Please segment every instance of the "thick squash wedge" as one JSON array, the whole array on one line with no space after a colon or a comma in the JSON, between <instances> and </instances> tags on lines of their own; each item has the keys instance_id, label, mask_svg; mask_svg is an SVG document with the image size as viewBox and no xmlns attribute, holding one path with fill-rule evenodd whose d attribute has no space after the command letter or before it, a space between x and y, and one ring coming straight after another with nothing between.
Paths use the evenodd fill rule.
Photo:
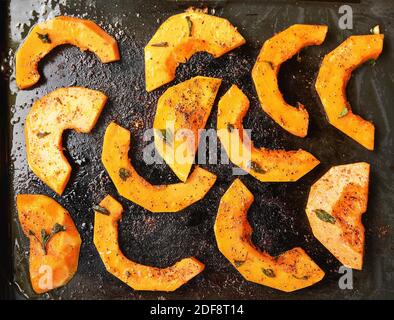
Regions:
<instances>
[{"instance_id":1,"label":"thick squash wedge","mask_svg":"<svg viewBox=\"0 0 394 320\"><path fill-rule=\"evenodd\" d=\"M351 107L346 97L346 87L353 70L365 62L371 60L376 60L382 51L384 35L380 34L372 35L351 36L336 48L324 57L316 82L315 86L320 98L330 123L335 127L356 141L369 150L374 150L374 138L375 126L370 122L365 120L352 112Z\"/></svg>"},{"instance_id":2,"label":"thick squash wedge","mask_svg":"<svg viewBox=\"0 0 394 320\"><path fill-rule=\"evenodd\" d=\"M208 52L216 58L244 44L245 40L228 20L195 11L197 12L186 12L172 16L165 21L158 29L145 48L145 68L146 90L151 91L171 81L175 78L176 69L179 63L185 63L195 53L201 51Z\"/></svg>"},{"instance_id":3,"label":"thick squash wedge","mask_svg":"<svg viewBox=\"0 0 394 320\"><path fill-rule=\"evenodd\" d=\"M193 257L183 259L171 266L166 268L159 268L143 265L130 260L120 251L118 240L118 221L122 218L123 209L120 203L110 196L106 196L95 212L94 233L94 243L105 266L108 272L112 274L135 290L160 291L174 291L204 270L205 265Z\"/></svg>"},{"instance_id":4,"label":"thick squash wedge","mask_svg":"<svg viewBox=\"0 0 394 320\"><path fill-rule=\"evenodd\" d=\"M24 89L31 87L39 81L40 77L37 67L40 60L58 45L69 44L79 47L83 51L93 51L103 63L113 62L120 59L116 40L110 36L102 29L92 21L72 17L60 16L34 26L21 46L16 53L16 81L19 88Z\"/></svg>"},{"instance_id":5,"label":"thick squash wedge","mask_svg":"<svg viewBox=\"0 0 394 320\"><path fill-rule=\"evenodd\" d=\"M367 209L369 177L369 164L362 162L333 167L314 184L312 186L309 195L306 211L314 236L345 266L361 270L363 265L364 245L364 228L361 219L362 215Z\"/></svg>"},{"instance_id":6,"label":"thick squash wedge","mask_svg":"<svg viewBox=\"0 0 394 320\"><path fill-rule=\"evenodd\" d=\"M294 151L276 150L271 150L264 148L255 148L250 138L243 129L242 121L249 107L249 100L237 86L233 85L220 100L218 106L217 129L219 138L226 151L229 158L232 162L262 182L275 182L296 181L319 164L319 161L311 154L303 150Z\"/></svg>"},{"instance_id":7,"label":"thick squash wedge","mask_svg":"<svg viewBox=\"0 0 394 320\"><path fill-rule=\"evenodd\" d=\"M17 207L19 220L24 233L29 239L30 243L29 260L29 269L31 282L33 290L37 293L43 293L62 286L68 283L77 271L81 241L80 236L68 212L52 198L42 195L21 194L17 196Z\"/></svg>"},{"instance_id":8,"label":"thick squash wedge","mask_svg":"<svg viewBox=\"0 0 394 320\"><path fill-rule=\"evenodd\" d=\"M246 280L287 292L298 290L312 285L319 281L323 278L324 273L301 248L297 247L283 253L276 257L272 257L268 253L260 251L255 247L251 241L251 236L252 230L247 219L247 212L254 199L253 195L239 179L236 179L223 196L220 202L217 216L214 227L215 236L218 247L221 252L241 274Z\"/></svg>"},{"instance_id":9,"label":"thick squash wedge","mask_svg":"<svg viewBox=\"0 0 394 320\"><path fill-rule=\"evenodd\" d=\"M185 183L178 183L166 185L152 185L138 174L130 162L128 155L130 144L130 132L115 123L111 123L106 130L104 140L102 155L102 162L120 195L129 200L152 212L177 212L187 207L203 198L215 182L216 176L208 171L197 166Z\"/></svg>"},{"instance_id":10,"label":"thick squash wedge","mask_svg":"<svg viewBox=\"0 0 394 320\"><path fill-rule=\"evenodd\" d=\"M292 57L304 47L312 45L319 45L324 41L327 31L327 26L319 25L308 25L296 24L277 34L265 42L260 52L252 71L252 76L257 93L263 110L277 123L283 128L294 135L304 138L307 134L309 118L308 112L301 103L296 108L286 103L279 89L277 75L281 64Z\"/></svg>"},{"instance_id":11,"label":"thick squash wedge","mask_svg":"<svg viewBox=\"0 0 394 320\"><path fill-rule=\"evenodd\" d=\"M218 90L221 83L220 79L198 76L167 89L159 99L155 118L153 126L154 130L155 145L159 153L182 182L186 181L194 161L196 151L199 143L200 129L204 129L209 116Z\"/></svg>"},{"instance_id":12,"label":"thick squash wedge","mask_svg":"<svg viewBox=\"0 0 394 320\"><path fill-rule=\"evenodd\" d=\"M34 103L26 119L25 128L25 134L27 158L30 167L35 174L54 191L60 195L62 194L69 180L71 172L71 167L63 153L62 140L63 131L67 129L72 129L82 133L89 133L95 125L102 110L108 98L101 92L80 87L70 87L57 89L38 100Z\"/></svg>"}]
</instances>

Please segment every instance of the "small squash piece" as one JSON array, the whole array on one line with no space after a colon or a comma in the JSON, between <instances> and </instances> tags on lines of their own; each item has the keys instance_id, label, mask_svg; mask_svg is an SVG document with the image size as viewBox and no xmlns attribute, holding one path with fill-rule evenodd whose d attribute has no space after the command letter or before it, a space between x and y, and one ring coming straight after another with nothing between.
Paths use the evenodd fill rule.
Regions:
<instances>
[{"instance_id":1,"label":"small squash piece","mask_svg":"<svg viewBox=\"0 0 394 320\"><path fill-rule=\"evenodd\" d=\"M360 270L362 270L364 250L364 229L361 219L362 215L367 209L369 177L370 168L368 163L362 162L337 166L333 167L314 184L312 186L309 195L306 211L314 236L344 265L348 267Z\"/></svg>"},{"instance_id":2,"label":"small squash piece","mask_svg":"<svg viewBox=\"0 0 394 320\"><path fill-rule=\"evenodd\" d=\"M177 212L191 205L205 196L215 182L216 176L208 171L197 166L185 183L178 183L166 185L152 185L138 174L130 162L128 155L130 144L130 132L115 123L111 123L107 128L105 134L102 155L102 162L120 195L133 202L152 212Z\"/></svg>"},{"instance_id":3,"label":"small squash piece","mask_svg":"<svg viewBox=\"0 0 394 320\"><path fill-rule=\"evenodd\" d=\"M283 128L294 135L304 138L307 134L309 118L308 112L301 103L296 108L286 103L279 89L277 77L281 64L292 57L304 47L314 45L319 45L324 41L327 31L327 26L319 25L310 25L296 24L277 34L265 42L260 52L252 71L252 76L257 93L263 110L277 123Z\"/></svg>"},{"instance_id":4,"label":"small squash piece","mask_svg":"<svg viewBox=\"0 0 394 320\"><path fill-rule=\"evenodd\" d=\"M234 84L219 101L218 108L217 126L219 139L224 147L230 160L235 164L262 182L275 182L296 181L319 164L319 161L311 154L303 150L294 151L276 150L271 150L264 148L256 148L244 130L242 123L244 117L249 108L249 101L245 94Z\"/></svg>"},{"instance_id":5,"label":"small squash piece","mask_svg":"<svg viewBox=\"0 0 394 320\"><path fill-rule=\"evenodd\" d=\"M221 252L241 274L246 280L287 292L298 290L312 285L319 281L323 278L324 273L301 248L297 247L283 253L276 257L272 257L266 252L259 251L253 244L251 240L252 229L247 220L247 212L254 199L253 195L239 179L236 179L225 193L221 199L214 227L215 236L218 247Z\"/></svg>"},{"instance_id":6,"label":"small squash piece","mask_svg":"<svg viewBox=\"0 0 394 320\"><path fill-rule=\"evenodd\" d=\"M212 106L222 80L214 78L198 76L167 89L159 99L155 118L153 126L154 130L155 146L159 153L181 181L185 182L187 179L195 158L195 153L198 147L200 134L199 130L205 128L206 122L211 112Z\"/></svg>"},{"instance_id":7,"label":"small squash piece","mask_svg":"<svg viewBox=\"0 0 394 320\"><path fill-rule=\"evenodd\" d=\"M31 87L39 81L40 75L37 68L39 61L57 46L67 44L73 45L78 47L83 51L93 51L103 63L109 63L120 59L119 52L116 40L109 35L102 29L92 21L72 17L60 16L34 26L21 46L16 53L16 83L20 89L25 89Z\"/></svg>"},{"instance_id":8,"label":"small squash piece","mask_svg":"<svg viewBox=\"0 0 394 320\"><path fill-rule=\"evenodd\" d=\"M25 128L25 132L27 159L30 167L35 174L54 191L60 195L62 194L69 180L72 169L63 153L62 140L63 131L67 129L72 129L82 133L89 133L95 125L102 110L108 98L102 93L98 91L80 87L67 87L58 89L48 94L35 102L32 107L26 119Z\"/></svg>"},{"instance_id":9,"label":"small squash piece","mask_svg":"<svg viewBox=\"0 0 394 320\"><path fill-rule=\"evenodd\" d=\"M356 141L369 150L374 150L374 138L375 126L370 122L365 120L352 112L351 107L346 98L346 87L353 70L365 62L371 60L376 60L382 52L384 35L380 34L371 35L351 36L324 57L316 82L315 86L328 118L329 122L335 127Z\"/></svg>"},{"instance_id":10,"label":"small squash piece","mask_svg":"<svg viewBox=\"0 0 394 320\"><path fill-rule=\"evenodd\" d=\"M158 291L174 291L204 270L205 265L193 257L183 259L171 266L166 268L159 268L143 265L130 260L120 251L118 240L118 221L122 218L123 209L120 203L110 196L106 196L102 201L99 206L109 213L105 214L95 210L94 235L94 243L105 266L108 272L112 274L135 290Z\"/></svg>"},{"instance_id":11,"label":"small squash piece","mask_svg":"<svg viewBox=\"0 0 394 320\"><path fill-rule=\"evenodd\" d=\"M33 290L39 294L62 286L68 283L73 277L77 270L81 243L81 238L68 212L52 198L42 195L21 194L17 196L17 207L19 220L24 233L29 239L30 243L29 262L29 269L31 282Z\"/></svg>"},{"instance_id":12,"label":"small squash piece","mask_svg":"<svg viewBox=\"0 0 394 320\"><path fill-rule=\"evenodd\" d=\"M226 19L195 11L178 14L170 17L160 26L145 48L145 68L146 90L151 91L171 81L175 78L176 69L179 63L185 63L195 52L205 51L217 58L245 43L245 39L241 36L235 27Z\"/></svg>"}]
</instances>

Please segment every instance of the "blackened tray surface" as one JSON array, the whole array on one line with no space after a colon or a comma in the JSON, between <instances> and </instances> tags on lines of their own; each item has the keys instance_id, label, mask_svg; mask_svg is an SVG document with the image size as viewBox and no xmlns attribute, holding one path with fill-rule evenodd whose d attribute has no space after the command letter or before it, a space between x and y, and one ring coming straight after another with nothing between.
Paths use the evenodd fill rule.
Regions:
<instances>
[{"instance_id":1,"label":"blackened tray surface","mask_svg":"<svg viewBox=\"0 0 394 320\"><path fill-rule=\"evenodd\" d=\"M1 259L1 294L5 297L57 298L184 299L275 299L394 298L394 250L392 224L394 220L393 152L394 88L393 55L394 9L391 1L363 1L350 4L354 13L353 30L340 30L338 24L340 3L309 1L210 1L206 3L186 1L90 1L13 0L9 2L0 1L2 13L2 72L4 76L2 95L1 129L2 165ZM241 178L256 197L248 216L254 231L253 240L258 247L276 255L295 246L301 246L327 272L324 280L314 286L289 294L247 282L235 270L216 248L213 226L220 198L233 180L232 165L205 165L218 176L217 182L204 199L180 213L168 214L152 214L119 196L100 162L103 134L108 123L113 120L131 130L133 144L130 156L134 165L145 178L154 183L170 183L178 180L166 165L144 166L142 155L144 129L151 128L158 98L168 87L197 75L218 77L224 79L218 98L235 82L246 93L252 104L244 123L245 127L253 129L252 136L257 146L292 149L303 148L313 153L322 162L319 166L296 183L262 183L248 176ZM364 271L354 271L354 290L341 290L338 286L340 264L312 235L304 210L310 185L333 165L356 162L365 160L371 164L371 179L368 212L362 217L366 228L366 253ZM33 101L57 88L76 85L104 91L109 100L92 134L65 133L64 142L74 172L63 196L59 198L29 170L26 159L23 132L24 121ZM28 278L28 244L18 225L15 207L15 195L20 193L38 193L52 196L71 213L83 240L78 272L67 286L38 297L31 290ZM194 56L190 62L178 68L176 80L151 93L145 92L143 48L160 24L168 17L191 5L208 6L211 13L228 18L247 39L247 44L218 59L202 53ZM352 34L366 34L378 23L385 35L384 51L375 66L364 65L354 73L348 87L348 95L354 111L376 124L376 151L368 151L328 124L313 86L320 62L324 55ZM280 85L287 101L294 104L299 101L306 105L311 118L308 137L304 139L294 137L282 130L261 110L251 79L251 69L262 43L274 34L295 23L328 24L329 34L323 45L304 49L300 54L301 62L294 58L284 64L280 72ZM206 264L206 271L173 293L138 292L131 289L106 271L93 244L93 206L107 194L115 196L126 209L120 228L120 243L127 257L145 264L165 267L184 257L195 256ZM59 47L48 55L40 65L42 77L38 85L26 91L16 91L12 60L16 49L33 24L52 15L72 15L94 20L118 40L121 53L121 62L104 65L92 54L80 52L77 48L69 46ZM206 127L216 128L216 103Z\"/></svg>"}]
</instances>

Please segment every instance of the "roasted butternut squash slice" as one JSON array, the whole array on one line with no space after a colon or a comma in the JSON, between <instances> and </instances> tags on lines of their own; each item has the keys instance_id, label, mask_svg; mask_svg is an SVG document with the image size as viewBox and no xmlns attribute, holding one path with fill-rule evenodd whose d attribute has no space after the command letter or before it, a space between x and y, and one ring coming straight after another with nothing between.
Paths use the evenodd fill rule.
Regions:
<instances>
[{"instance_id":1,"label":"roasted butternut squash slice","mask_svg":"<svg viewBox=\"0 0 394 320\"><path fill-rule=\"evenodd\" d=\"M245 43L245 39L241 36L237 30L228 20L196 11L197 12L186 12L172 16L165 21L158 29L145 48L145 68L146 90L151 91L171 81L175 78L176 69L179 63L185 63L195 52L205 51L217 58Z\"/></svg>"},{"instance_id":2,"label":"roasted butternut squash slice","mask_svg":"<svg viewBox=\"0 0 394 320\"><path fill-rule=\"evenodd\" d=\"M72 129L82 133L89 133L95 125L102 110L108 98L102 93L98 91L80 87L67 87L58 89L48 94L35 102L32 107L26 119L25 128L26 151L28 163L32 171L45 183L53 190L61 196L69 180L72 171L71 167L63 153L62 140L63 131L67 129Z\"/></svg>"},{"instance_id":3,"label":"roasted butternut squash slice","mask_svg":"<svg viewBox=\"0 0 394 320\"><path fill-rule=\"evenodd\" d=\"M296 24L277 34L265 42L260 52L252 71L252 76L257 93L263 110L277 123L283 128L294 135L304 138L307 134L309 118L308 113L303 105L299 103L298 107L294 107L286 103L279 89L277 75L281 64L292 57L304 47L312 45L319 45L324 41L327 31L327 26L319 25L308 25Z\"/></svg>"},{"instance_id":4,"label":"roasted butternut squash slice","mask_svg":"<svg viewBox=\"0 0 394 320\"><path fill-rule=\"evenodd\" d=\"M29 239L30 243L29 260L29 270L32 287L35 292L40 294L65 285L72 279L77 270L81 243L81 238L68 212L52 198L42 195L21 194L17 196L17 207L19 220L24 233Z\"/></svg>"},{"instance_id":5,"label":"roasted butternut squash slice","mask_svg":"<svg viewBox=\"0 0 394 320\"><path fill-rule=\"evenodd\" d=\"M364 228L361 220L362 214L367 210L369 175L369 164L362 162L333 167L314 184L312 186L309 195L306 211L314 236L345 266L361 270L363 265L364 245Z\"/></svg>"},{"instance_id":6,"label":"roasted butternut squash slice","mask_svg":"<svg viewBox=\"0 0 394 320\"><path fill-rule=\"evenodd\" d=\"M185 182L187 179L195 158L195 153L198 147L200 134L199 130L205 128L206 122L211 112L212 107L221 82L220 79L198 76L167 89L159 99L155 118L153 126L154 130L155 145L159 153L181 181Z\"/></svg>"},{"instance_id":7,"label":"roasted butternut squash slice","mask_svg":"<svg viewBox=\"0 0 394 320\"><path fill-rule=\"evenodd\" d=\"M111 123L106 130L103 147L102 156L102 162L120 195L133 202L152 212L177 212L191 205L205 196L215 182L216 176L208 171L197 166L185 183L178 183L166 185L152 185L138 174L130 162L128 155L130 144L130 132L115 123Z\"/></svg>"},{"instance_id":8,"label":"roasted butternut squash slice","mask_svg":"<svg viewBox=\"0 0 394 320\"><path fill-rule=\"evenodd\" d=\"M216 240L218 247L221 252L241 274L246 280L287 292L298 290L312 285L319 281L323 278L324 273L301 248L297 247L283 253L276 257L272 257L268 253L260 251L255 247L251 241L251 236L252 230L247 219L247 212L254 199L253 195L239 179L236 179L223 196L220 202L214 228Z\"/></svg>"},{"instance_id":9,"label":"roasted butternut squash slice","mask_svg":"<svg viewBox=\"0 0 394 320\"><path fill-rule=\"evenodd\" d=\"M102 29L92 21L72 17L60 16L34 26L16 54L16 82L19 88L24 89L31 87L39 81L40 75L37 68L39 61L53 49L59 45L70 44L78 47L83 51L93 51L103 63L109 63L120 59L119 52L116 40L110 36Z\"/></svg>"},{"instance_id":10,"label":"roasted butternut squash slice","mask_svg":"<svg viewBox=\"0 0 394 320\"><path fill-rule=\"evenodd\" d=\"M112 274L135 290L158 291L174 291L204 270L205 265L193 257L183 259L172 266L165 268L159 268L143 265L130 260L120 251L118 240L118 221L122 218L123 209L120 203L110 196L106 196L97 209L96 206L94 228L94 243L105 266L108 272Z\"/></svg>"},{"instance_id":11,"label":"roasted butternut squash slice","mask_svg":"<svg viewBox=\"0 0 394 320\"><path fill-rule=\"evenodd\" d=\"M296 181L319 164L319 161L311 154L303 150L294 151L276 150L271 150L264 148L256 148L244 130L242 123L244 117L249 108L249 100L237 86L233 85L220 100L218 106L217 129L219 138L230 160L235 164L262 182L273 182Z\"/></svg>"},{"instance_id":12,"label":"roasted butternut squash slice","mask_svg":"<svg viewBox=\"0 0 394 320\"><path fill-rule=\"evenodd\" d=\"M376 60L382 51L384 35L380 34L372 35L351 36L336 48L324 57L316 82L315 86L320 98L330 123L335 127L356 141L369 150L374 150L374 136L375 126L370 122L365 120L352 112L351 107L346 97L346 87L353 70L368 60Z\"/></svg>"}]
</instances>

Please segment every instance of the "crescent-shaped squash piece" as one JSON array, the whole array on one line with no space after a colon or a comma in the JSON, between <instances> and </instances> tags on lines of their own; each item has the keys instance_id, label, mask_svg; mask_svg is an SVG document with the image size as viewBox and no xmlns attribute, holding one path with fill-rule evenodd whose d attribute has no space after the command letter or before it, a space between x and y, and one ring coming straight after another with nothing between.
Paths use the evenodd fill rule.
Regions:
<instances>
[{"instance_id":1,"label":"crescent-shaped squash piece","mask_svg":"<svg viewBox=\"0 0 394 320\"><path fill-rule=\"evenodd\" d=\"M57 46L67 44L73 45L78 47L83 51L93 51L103 63L109 63L120 59L119 52L116 40L109 35L102 29L92 21L72 17L60 16L34 26L21 46L16 53L16 82L19 88L24 89L31 87L39 81L40 75L37 68L39 61Z\"/></svg>"},{"instance_id":2,"label":"crescent-shaped squash piece","mask_svg":"<svg viewBox=\"0 0 394 320\"><path fill-rule=\"evenodd\" d=\"M77 271L81 241L80 236L68 212L52 198L42 195L21 194L17 196L17 207L19 220L24 233L29 239L30 244L29 261L29 269L31 282L33 290L37 293L43 293L62 286L68 283Z\"/></svg>"},{"instance_id":3,"label":"crescent-shaped squash piece","mask_svg":"<svg viewBox=\"0 0 394 320\"><path fill-rule=\"evenodd\" d=\"M292 57L304 47L314 45L319 45L324 41L327 31L327 26L319 25L310 25L296 24L277 34L265 42L260 52L252 71L252 76L257 93L263 110L278 124L283 128L294 135L301 137L307 136L309 117L308 113L301 103L296 108L286 103L279 89L277 76L281 64Z\"/></svg>"},{"instance_id":4,"label":"crescent-shaped squash piece","mask_svg":"<svg viewBox=\"0 0 394 320\"><path fill-rule=\"evenodd\" d=\"M222 197L219 206L214 228L216 240L218 247L221 252L241 274L246 280L287 292L298 290L312 285L319 281L323 278L324 273L301 248L297 247L283 253L276 257L272 257L268 253L260 251L254 246L251 240L252 229L247 220L247 212L254 199L253 195L239 179L236 179Z\"/></svg>"},{"instance_id":5,"label":"crescent-shaped squash piece","mask_svg":"<svg viewBox=\"0 0 394 320\"><path fill-rule=\"evenodd\" d=\"M53 190L61 196L69 180L72 169L63 153L62 140L63 131L67 129L72 129L82 133L89 133L95 125L102 110L108 98L102 93L98 91L80 87L67 87L58 89L48 94L35 102L32 107L26 119L25 130L26 147L28 164L34 173Z\"/></svg>"},{"instance_id":6,"label":"crescent-shaped squash piece","mask_svg":"<svg viewBox=\"0 0 394 320\"><path fill-rule=\"evenodd\" d=\"M178 14L170 17L160 26L145 48L145 68L146 90L151 91L171 81L175 78L176 69L179 63L185 63L195 52L205 51L217 58L245 43L245 39L241 36L235 27L226 19L196 11Z\"/></svg>"},{"instance_id":7,"label":"crescent-shaped squash piece","mask_svg":"<svg viewBox=\"0 0 394 320\"><path fill-rule=\"evenodd\" d=\"M182 182L186 181L194 161L196 151L199 143L200 129L204 129L209 116L219 88L222 80L214 78L197 76L167 89L159 99L156 114L153 125L154 131L155 146L159 153Z\"/></svg>"},{"instance_id":8,"label":"crescent-shaped squash piece","mask_svg":"<svg viewBox=\"0 0 394 320\"><path fill-rule=\"evenodd\" d=\"M130 162L128 155L130 144L130 132L115 123L111 123L107 128L105 134L102 155L102 162L120 195L133 202L152 212L176 212L185 208L202 199L214 184L216 179L215 175L197 166L186 182L166 185L153 185L139 175Z\"/></svg>"},{"instance_id":9,"label":"crescent-shaped squash piece","mask_svg":"<svg viewBox=\"0 0 394 320\"><path fill-rule=\"evenodd\" d=\"M105 266L108 272L112 274L135 290L158 291L174 291L204 270L205 265L193 257L183 259L171 266L166 268L159 268L143 265L130 260L121 252L118 241L118 221L122 218L123 209L120 203L110 196L106 196L100 204L99 210L95 211L94 232L94 243Z\"/></svg>"},{"instance_id":10,"label":"crescent-shaped squash piece","mask_svg":"<svg viewBox=\"0 0 394 320\"><path fill-rule=\"evenodd\" d=\"M309 195L306 211L314 236L345 266L361 270L363 265L364 245L364 228L361 219L362 215L367 209L369 177L370 168L368 163L361 162L350 164L337 166L333 167L316 182L312 186Z\"/></svg>"},{"instance_id":11,"label":"crescent-shaped squash piece","mask_svg":"<svg viewBox=\"0 0 394 320\"><path fill-rule=\"evenodd\" d=\"M294 151L276 150L271 150L264 148L256 148L244 130L242 123L244 117L249 108L249 101L245 94L234 84L220 100L218 105L217 130L219 138L231 162L238 166L262 182L275 182L296 181L319 164L319 161L311 154L303 150Z\"/></svg>"},{"instance_id":12,"label":"crescent-shaped squash piece","mask_svg":"<svg viewBox=\"0 0 394 320\"><path fill-rule=\"evenodd\" d=\"M335 127L356 141L369 150L374 150L374 136L375 126L370 122L365 120L352 112L351 107L346 98L346 87L353 70L368 60L376 60L382 52L384 35L380 34L370 35L352 36L347 39L336 48L324 57L316 82L315 86L328 118L329 122Z\"/></svg>"}]
</instances>

